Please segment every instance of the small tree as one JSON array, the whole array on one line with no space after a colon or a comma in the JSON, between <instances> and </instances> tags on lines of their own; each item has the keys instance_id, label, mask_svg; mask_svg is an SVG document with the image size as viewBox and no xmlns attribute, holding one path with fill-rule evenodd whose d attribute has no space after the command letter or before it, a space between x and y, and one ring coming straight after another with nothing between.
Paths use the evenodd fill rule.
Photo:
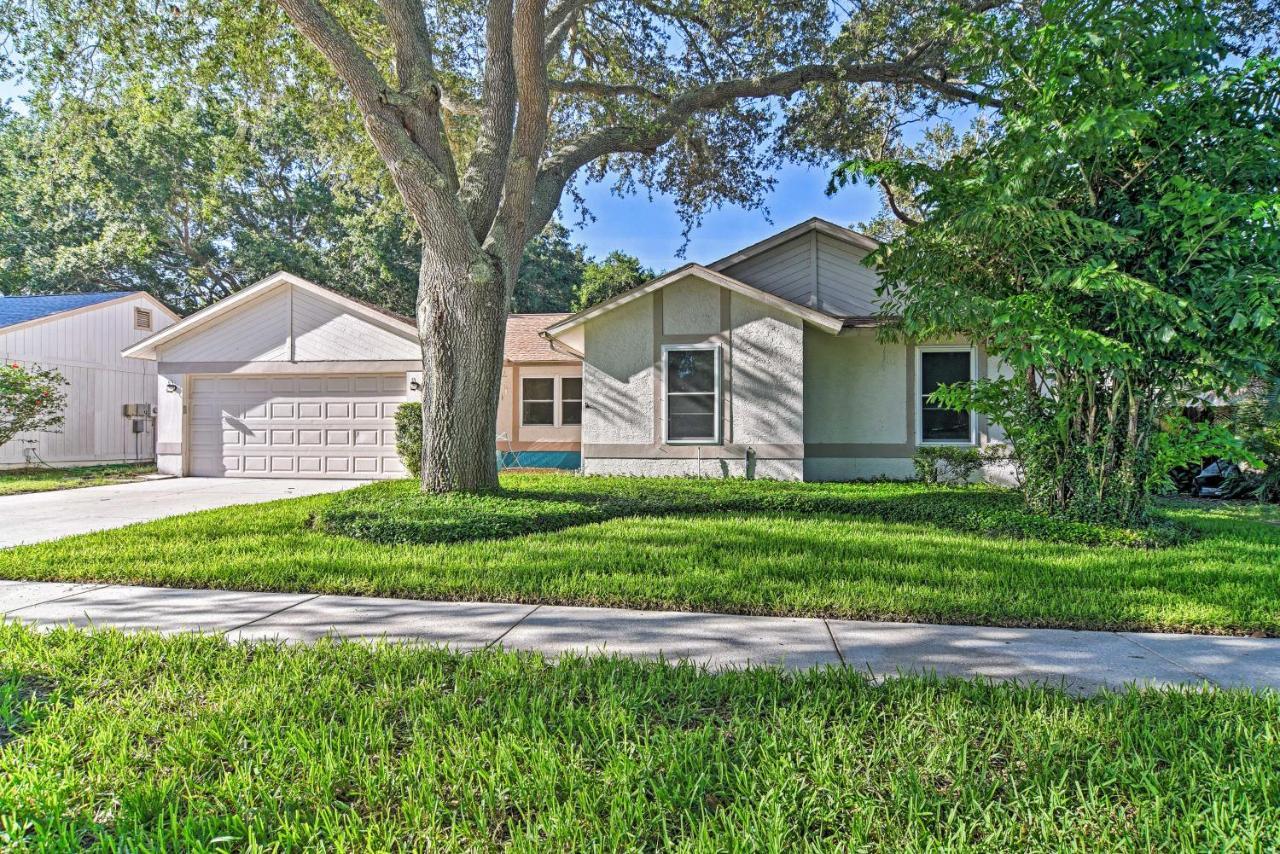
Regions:
<instances>
[{"instance_id":1,"label":"small tree","mask_svg":"<svg viewBox=\"0 0 1280 854\"><path fill-rule=\"evenodd\" d=\"M942 389L935 396L945 404L986 414L1006 428L1024 471L1027 502L1032 509L1086 519L1140 522L1174 444L1190 457L1224 436L1176 430L1201 442L1164 442L1184 403L1205 393L1230 391L1280 361L1280 132L1274 120L1280 65L1264 58L1229 65L1217 22L1193 4L1131 4L1117 0L1044 4L1044 21L1031 27L1014 14L966 24L974 53L990 55L1004 107L993 137L972 155L954 157L939 166L897 160L850 165L876 183L923 188L914 201L922 219L881 252L883 311L897 320L889 333L916 339L961 335L977 341L1012 369L1010 375Z\"/></svg>"},{"instance_id":2,"label":"small tree","mask_svg":"<svg viewBox=\"0 0 1280 854\"><path fill-rule=\"evenodd\" d=\"M66 395L62 388L68 383L59 372L34 365L26 367L13 363L0 365L0 447L8 443L19 433L27 431L55 431L63 424Z\"/></svg>"},{"instance_id":3,"label":"small tree","mask_svg":"<svg viewBox=\"0 0 1280 854\"><path fill-rule=\"evenodd\" d=\"M606 300L654 277L653 271L641 265L638 259L620 250L613 250L601 261L589 260L586 266L572 306L573 311L581 311Z\"/></svg>"}]
</instances>

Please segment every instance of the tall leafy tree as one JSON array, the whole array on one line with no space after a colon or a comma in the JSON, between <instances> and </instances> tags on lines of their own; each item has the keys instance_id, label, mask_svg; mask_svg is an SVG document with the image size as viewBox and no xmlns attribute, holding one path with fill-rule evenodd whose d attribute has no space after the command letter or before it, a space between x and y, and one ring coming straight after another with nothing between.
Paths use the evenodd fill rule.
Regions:
<instances>
[{"instance_id":1,"label":"tall leafy tree","mask_svg":"<svg viewBox=\"0 0 1280 854\"><path fill-rule=\"evenodd\" d=\"M1009 13L962 23L972 55L987 55L1003 110L989 142L940 164L894 159L852 164L872 182L915 189L918 214L895 242L882 250L884 312L897 321L892 332L918 340L958 335L983 343L1012 373L939 391L943 403L986 413L1006 428L1025 471L1028 503L1034 508L1077 518L1142 521L1149 493L1179 456L1197 458L1214 435L1170 426L1184 403L1205 393L1228 393L1280 365L1280 64L1270 59L1229 60L1222 22L1191 3L1047 2L1037 23Z\"/></svg>"},{"instance_id":2,"label":"tall leafy tree","mask_svg":"<svg viewBox=\"0 0 1280 854\"><path fill-rule=\"evenodd\" d=\"M581 311L599 303L653 278L655 272L643 266L637 258L619 250L614 250L599 261L593 259L587 263L572 305L572 311Z\"/></svg>"},{"instance_id":3,"label":"tall leafy tree","mask_svg":"<svg viewBox=\"0 0 1280 854\"><path fill-rule=\"evenodd\" d=\"M526 245L512 299L511 311L516 312L560 312L567 311L581 283L586 263L584 246L570 243L568 229L554 220Z\"/></svg>"},{"instance_id":4,"label":"tall leafy tree","mask_svg":"<svg viewBox=\"0 0 1280 854\"><path fill-rule=\"evenodd\" d=\"M412 312L416 273L415 235L408 221L377 189L355 188L335 170L298 114L287 109L254 111L221 103L209 93L129 80L117 92L61 98L55 103L38 104L25 116L10 114L0 121L0 196L0 288L11 293L144 289L188 311L228 295L277 269L285 269L406 313Z\"/></svg>"}]
</instances>

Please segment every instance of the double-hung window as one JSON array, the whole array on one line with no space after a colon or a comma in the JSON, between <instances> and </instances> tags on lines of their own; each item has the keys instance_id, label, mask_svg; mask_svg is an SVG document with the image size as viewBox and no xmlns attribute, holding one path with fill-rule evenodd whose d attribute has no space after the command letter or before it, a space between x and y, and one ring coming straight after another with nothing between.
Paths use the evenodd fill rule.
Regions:
<instances>
[{"instance_id":1,"label":"double-hung window","mask_svg":"<svg viewBox=\"0 0 1280 854\"><path fill-rule=\"evenodd\" d=\"M521 424L528 426L555 426L555 385L556 381L554 377L526 377L522 379L521 400Z\"/></svg>"},{"instance_id":2,"label":"double-hung window","mask_svg":"<svg viewBox=\"0 0 1280 854\"><path fill-rule=\"evenodd\" d=\"M582 425L582 379L578 377L521 377L520 392L521 425L552 427Z\"/></svg>"},{"instance_id":3,"label":"double-hung window","mask_svg":"<svg viewBox=\"0 0 1280 854\"><path fill-rule=\"evenodd\" d=\"M919 442L923 444L969 444L975 442L973 412L947 409L930 400L930 395L941 385L970 382L973 378L974 351L970 348L923 347L918 350L917 374L919 394L917 419Z\"/></svg>"},{"instance_id":4,"label":"double-hung window","mask_svg":"<svg viewBox=\"0 0 1280 854\"><path fill-rule=\"evenodd\" d=\"M721 364L719 346L668 346L664 350L665 426L666 441L676 443L717 443L720 439Z\"/></svg>"},{"instance_id":5,"label":"double-hung window","mask_svg":"<svg viewBox=\"0 0 1280 854\"><path fill-rule=\"evenodd\" d=\"M560 379L561 389L561 399L560 408L562 425L582 425L582 379L578 377L564 377Z\"/></svg>"}]
</instances>

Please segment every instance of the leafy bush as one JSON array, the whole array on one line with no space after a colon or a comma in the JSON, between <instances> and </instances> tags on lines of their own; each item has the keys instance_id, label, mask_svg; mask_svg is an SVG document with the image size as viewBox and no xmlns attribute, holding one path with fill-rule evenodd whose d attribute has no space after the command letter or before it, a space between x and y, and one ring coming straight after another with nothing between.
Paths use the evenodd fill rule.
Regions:
<instances>
[{"instance_id":1,"label":"leafy bush","mask_svg":"<svg viewBox=\"0 0 1280 854\"><path fill-rule=\"evenodd\" d=\"M913 457L913 464L918 479L927 484L940 484L955 485L967 483L975 472L982 466L983 456L976 447L941 445L943 446L920 446Z\"/></svg>"},{"instance_id":2,"label":"leafy bush","mask_svg":"<svg viewBox=\"0 0 1280 854\"><path fill-rule=\"evenodd\" d=\"M326 532L387 544L417 544L497 539L562 530L571 527L625 517L723 514L830 515L899 523L920 523L999 538L1029 538L1083 545L1159 547L1185 541L1187 530L1168 521L1137 529L1048 518L1027 513L1014 491L980 485L945 493L912 484L828 484L667 478L581 477L562 475L530 475L506 480L508 489L494 493L438 495L424 494L408 480L377 483L339 494L319 512L313 523Z\"/></svg>"},{"instance_id":3,"label":"leafy bush","mask_svg":"<svg viewBox=\"0 0 1280 854\"><path fill-rule=\"evenodd\" d=\"M420 478L423 437L421 404L417 402L406 402L398 407L395 417L396 441L396 450L405 467L415 479Z\"/></svg>"},{"instance_id":4,"label":"leafy bush","mask_svg":"<svg viewBox=\"0 0 1280 854\"><path fill-rule=\"evenodd\" d=\"M0 364L0 445L4 445L19 433L26 431L55 431L63 424L66 395L62 388L69 384L59 372L34 365L26 368L16 363Z\"/></svg>"}]
</instances>

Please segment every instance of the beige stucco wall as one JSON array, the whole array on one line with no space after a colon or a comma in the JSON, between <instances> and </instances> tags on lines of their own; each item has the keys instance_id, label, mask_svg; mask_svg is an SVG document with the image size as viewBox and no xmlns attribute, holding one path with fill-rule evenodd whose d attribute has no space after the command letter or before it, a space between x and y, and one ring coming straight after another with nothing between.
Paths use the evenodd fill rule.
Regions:
<instances>
[{"instance_id":1,"label":"beige stucco wall","mask_svg":"<svg viewBox=\"0 0 1280 854\"><path fill-rule=\"evenodd\" d=\"M654 349L653 296L645 296L604 314L585 325L584 348L589 357L583 363L584 397L587 402L583 417L582 440L584 444L648 444L654 441Z\"/></svg>"},{"instance_id":2,"label":"beige stucco wall","mask_svg":"<svg viewBox=\"0 0 1280 854\"><path fill-rule=\"evenodd\" d=\"M855 443L904 445L912 440L907 394L913 368L906 344L885 344L877 341L875 329L857 329L837 337L817 330L809 330L805 340L805 442L812 444Z\"/></svg>"},{"instance_id":3,"label":"beige stucco wall","mask_svg":"<svg viewBox=\"0 0 1280 854\"><path fill-rule=\"evenodd\" d=\"M803 324L790 315L698 279L687 278L592 320L585 325L584 399L583 458L586 473L661 476L747 476L798 480L803 474ZM722 377L722 440L717 443L667 443L663 441L662 346L708 344L720 346Z\"/></svg>"}]
</instances>

